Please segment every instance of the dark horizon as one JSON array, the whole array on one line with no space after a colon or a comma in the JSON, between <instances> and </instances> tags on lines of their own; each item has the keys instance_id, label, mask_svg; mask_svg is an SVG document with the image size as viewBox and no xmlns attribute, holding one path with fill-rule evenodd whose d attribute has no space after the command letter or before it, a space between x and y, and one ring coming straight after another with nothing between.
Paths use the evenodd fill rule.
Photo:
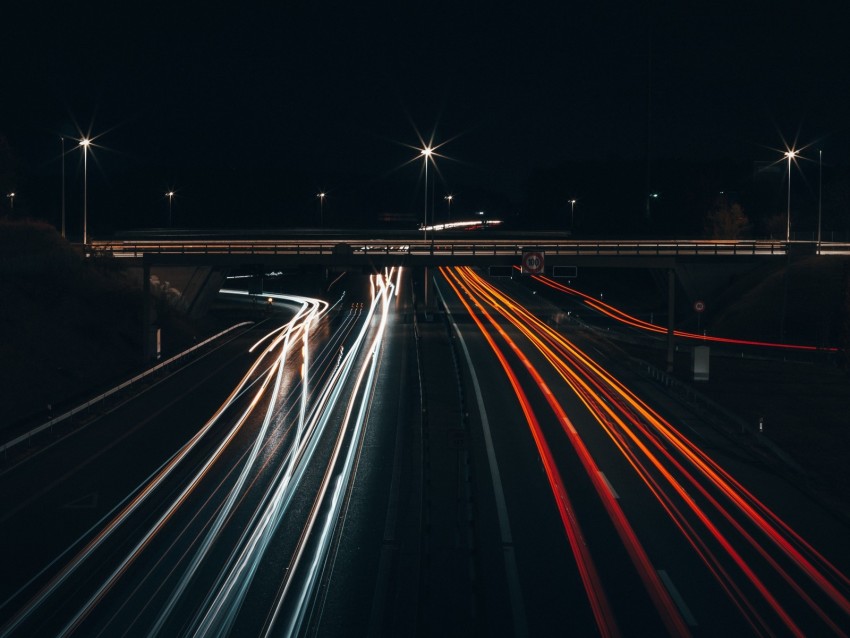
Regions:
<instances>
[{"instance_id":1,"label":"dark horizon","mask_svg":"<svg viewBox=\"0 0 850 638\"><path fill-rule=\"evenodd\" d=\"M840 11L783 2L749 6L662 7L653 2L574 7L544 1L520 6L437 3L420 6L371 7L309 3L294 6L170 7L167 13L90 3L80 11L62 4L49 11L23 4L9 12L7 23L13 25L2 64L5 98L0 106L0 189L17 192L15 213L55 220L59 210L60 136L66 136L66 201L69 225L82 190L81 155L74 139L90 134L95 141L88 169L91 222L93 231L168 225L167 191L174 189L173 223L210 224L302 225L320 214L316 194L325 190L327 215L361 224L390 219L420 221L425 208L420 147L433 142L441 156L428 174L437 216L451 192L455 214L485 210L535 226L559 227L570 198L580 200L583 212L607 215L633 232L671 230L645 217L649 192L677 193L668 200L674 233L699 228L714 181L734 181L721 187L743 193L756 162L782 164L785 147L803 148L806 160L792 171L792 204L807 225L816 202L818 150L823 152L825 199L844 200L850 173L850 90L840 77L850 58ZM684 172L668 166L724 163L728 166L687 184L669 184ZM764 203L746 202L748 208L762 218ZM0 214L9 214L9 200L2 197ZM588 177L595 168L611 178ZM834 213L836 227L847 224Z\"/></svg>"}]
</instances>

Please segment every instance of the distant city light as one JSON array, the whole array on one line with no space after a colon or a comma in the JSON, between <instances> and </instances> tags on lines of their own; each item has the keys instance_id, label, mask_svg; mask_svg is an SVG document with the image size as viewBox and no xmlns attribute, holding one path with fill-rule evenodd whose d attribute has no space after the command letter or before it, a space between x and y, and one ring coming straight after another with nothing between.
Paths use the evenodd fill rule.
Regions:
<instances>
[{"instance_id":1,"label":"distant city light","mask_svg":"<svg viewBox=\"0 0 850 638\"><path fill-rule=\"evenodd\" d=\"M471 220L469 221L464 221L450 222L428 226L423 229L424 230L433 232L446 230L461 229L471 230L477 228L482 228L488 226L502 224L501 220Z\"/></svg>"}]
</instances>

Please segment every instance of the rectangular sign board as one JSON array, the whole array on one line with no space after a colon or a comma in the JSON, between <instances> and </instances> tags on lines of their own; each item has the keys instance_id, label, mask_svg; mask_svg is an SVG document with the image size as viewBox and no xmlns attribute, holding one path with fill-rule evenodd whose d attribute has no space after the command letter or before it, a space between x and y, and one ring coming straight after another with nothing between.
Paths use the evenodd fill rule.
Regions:
<instances>
[{"instance_id":1,"label":"rectangular sign board","mask_svg":"<svg viewBox=\"0 0 850 638\"><path fill-rule=\"evenodd\" d=\"M491 277L511 277L513 273L513 266L488 266L488 275Z\"/></svg>"},{"instance_id":2,"label":"rectangular sign board","mask_svg":"<svg viewBox=\"0 0 850 638\"><path fill-rule=\"evenodd\" d=\"M558 278L577 278L577 266L554 266L553 271L553 277Z\"/></svg>"}]
</instances>

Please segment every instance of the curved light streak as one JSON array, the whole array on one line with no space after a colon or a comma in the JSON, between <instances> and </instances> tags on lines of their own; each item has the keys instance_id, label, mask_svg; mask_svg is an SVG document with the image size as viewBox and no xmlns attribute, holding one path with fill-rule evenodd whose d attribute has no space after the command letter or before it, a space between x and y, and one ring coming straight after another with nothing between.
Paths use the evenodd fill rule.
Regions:
<instances>
[{"instance_id":1,"label":"curved light streak","mask_svg":"<svg viewBox=\"0 0 850 638\"><path fill-rule=\"evenodd\" d=\"M662 334L667 334L667 328L653 324L632 316L608 304L594 298L587 294L540 275L532 275L533 279L551 288L582 299L592 309L619 322L642 330ZM674 336L701 341L751 346L776 348L793 350L837 352L839 348L794 344L788 344L702 335L674 329Z\"/></svg>"},{"instance_id":2,"label":"curved light streak","mask_svg":"<svg viewBox=\"0 0 850 638\"><path fill-rule=\"evenodd\" d=\"M729 532L722 531L712 518L722 518L745 544L764 561L764 568L779 577L833 634L844 635L840 625L789 570L796 569L845 615L850 615L847 591L850 581L771 510L673 426L568 340L520 305L468 269L450 275L463 278L469 288L475 290L481 303L494 307L528 338L575 392L661 505L755 632L772 632L770 620L763 615L707 543L709 539L728 556L787 631L801 636L802 630L752 565L742 555ZM708 533L707 538L687 520L688 511ZM680 498L684 509L666 494L669 489ZM785 566L767 550L771 546L778 550ZM724 504L712 493L714 489L725 499ZM758 536L746 529L745 524L755 527ZM574 427L565 430L570 437ZM655 478L651 467L662 480Z\"/></svg>"}]
</instances>

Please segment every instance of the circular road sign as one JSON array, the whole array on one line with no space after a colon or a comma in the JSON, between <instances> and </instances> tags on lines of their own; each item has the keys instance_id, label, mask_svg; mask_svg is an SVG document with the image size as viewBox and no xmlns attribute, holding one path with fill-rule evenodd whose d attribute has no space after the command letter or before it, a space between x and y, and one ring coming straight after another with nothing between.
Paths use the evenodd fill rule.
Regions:
<instances>
[{"instance_id":1,"label":"circular road sign","mask_svg":"<svg viewBox=\"0 0 850 638\"><path fill-rule=\"evenodd\" d=\"M703 312L705 309L705 304L703 301L699 300L694 303L694 310L699 313Z\"/></svg>"},{"instance_id":2,"label":"circular road sign","mask_svg":"<svg viewBox=\"0 0 850 638\"><path fill-rule=\"evenodd\" d=\"M523 270L530 274L538 274L542 272L544 263L543 254L540 252L528 252L523 254L522 260Z\"/></svg>"}]
</instances>

